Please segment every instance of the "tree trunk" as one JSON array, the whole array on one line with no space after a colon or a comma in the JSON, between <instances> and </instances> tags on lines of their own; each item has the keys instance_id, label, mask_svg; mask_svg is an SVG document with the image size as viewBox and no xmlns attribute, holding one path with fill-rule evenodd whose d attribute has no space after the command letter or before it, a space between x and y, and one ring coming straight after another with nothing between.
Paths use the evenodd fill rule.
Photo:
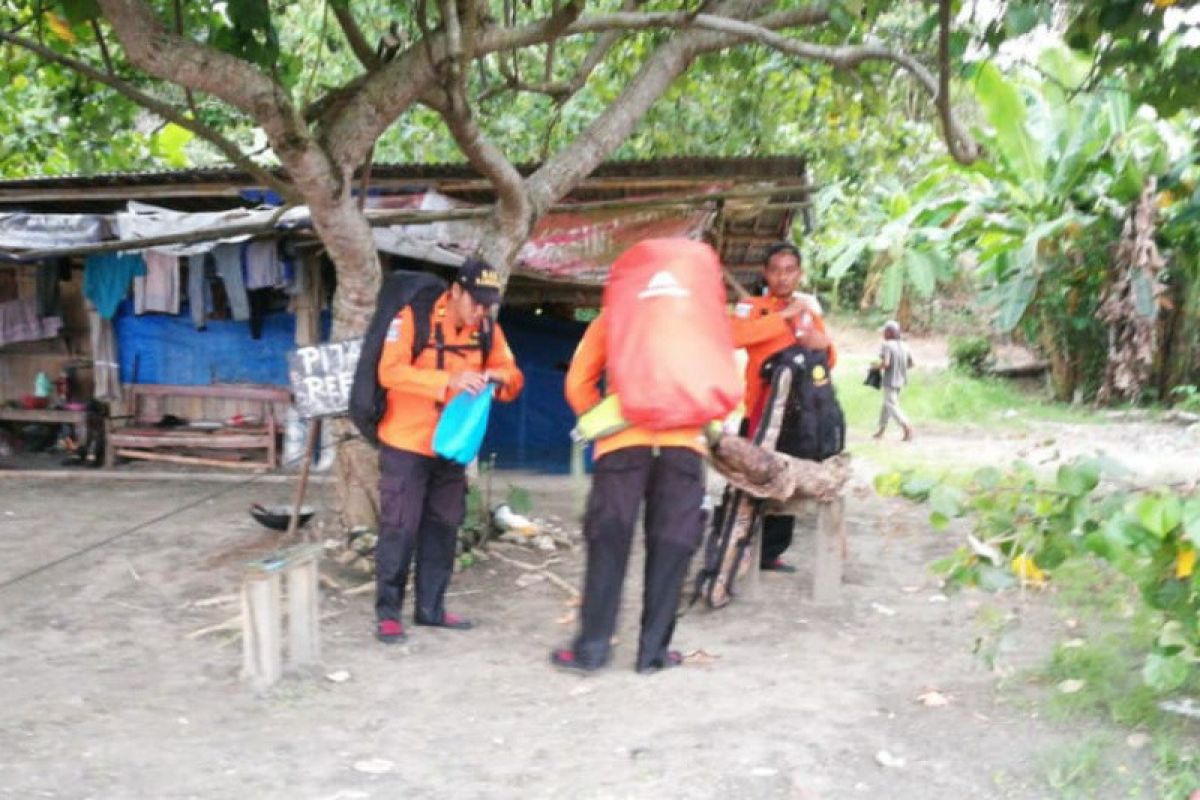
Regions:
<instances>
[{"instance_id":1,"label":"tree trunk","mask_svg":"<svg viewBox=\"0 0 1200 800\"><path fill-rule=\"evenodd\" d=\"M336 341L362 336L374 310L381 281L381 268L370 225L349 190L351 183L347 175L338 191L305 191L315 228L336 268L338 282L333 299L333 320L331 340ZM374 529L378 521L377 489L379 476L376 451L360 437L348 419L339 418L332 425L338 446L335 471L338 512L345 530L363 527Z\"/></svg>"}]
</instances>

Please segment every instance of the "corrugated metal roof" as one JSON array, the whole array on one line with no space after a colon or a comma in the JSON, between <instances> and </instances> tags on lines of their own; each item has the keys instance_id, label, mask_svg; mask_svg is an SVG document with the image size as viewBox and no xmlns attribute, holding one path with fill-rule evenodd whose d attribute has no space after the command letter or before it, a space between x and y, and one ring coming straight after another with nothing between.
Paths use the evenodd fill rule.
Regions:
<instances>
[{"instance_id":1,"label":"corrugated metal roof","mask_svg":"<svg viewBox=\"0 0 1200 800\"><path fill-rule=\"evenodd\" d=\"M769 155L750 157L685 157L639 160L621 160L605 162L592 173L590 178L703 177L705 176L769 178L783 175L798 176L804 174L806 158L798 155ZM6 193L41 188L79 189L104 186L145 186L159 184L193 184L223 182L254 186L258 183L249 173L234 167L191 168L190 169L116 172L87 175L45 176L0 181L0 190ZM387 179L432 180L482 180L482 176L467 163L418 163L414 164L376 164L372 166L372 181ZM540 164L524 164L517 167L522 174L532 173ZM286 171L273 167L272 172L285 177Z\"/></svg>"}]
</instances>

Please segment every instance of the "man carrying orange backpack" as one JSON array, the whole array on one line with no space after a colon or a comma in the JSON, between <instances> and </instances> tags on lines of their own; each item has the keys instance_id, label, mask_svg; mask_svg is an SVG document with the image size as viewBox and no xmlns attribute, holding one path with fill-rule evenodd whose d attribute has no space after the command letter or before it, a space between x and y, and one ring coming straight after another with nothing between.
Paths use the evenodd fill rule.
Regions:
<instances>
[{"instance_id":1,"label":"man carrying orange backpack","mask_svg":"<svg viewBox=\"0 0 1200 800\"><path fill-rule=\"evenodd\" d=\"M566 375L565 396L578 416L601 403L600 380L619 399L627 426L600 436L595 443L595 470L584 523L587 552L580 630L571 647L551 651L551 662L560 668L589 672L608 664L634 531L643 502L646 539L645 583L636 669L643 674L683 663L679 651L669 649L681 592L691 558L702 542L704 486L703 425L728 413L741 398L718 258L710 246L686 240L648 240L632 247L613 264L601 314L587 327Z\"/></svg>"}]
</instances>

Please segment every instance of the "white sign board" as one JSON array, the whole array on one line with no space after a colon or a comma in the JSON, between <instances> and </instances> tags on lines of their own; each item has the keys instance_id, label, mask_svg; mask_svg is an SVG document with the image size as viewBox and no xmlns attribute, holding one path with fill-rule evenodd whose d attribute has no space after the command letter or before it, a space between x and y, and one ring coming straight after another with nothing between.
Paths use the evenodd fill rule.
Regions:
<instances>
[{"instance_id":1,"label":"white sign board","mask_svg":"<svg viewBox=\"0 0 1200 800\"><path fill-rule=\"evenodd\" d=\"M362 338L299 348L288 355L288 371L294 397L294 408L302 419L342 415L347 413L354 374L361 350Z\"/></svg>"}]
</instances>

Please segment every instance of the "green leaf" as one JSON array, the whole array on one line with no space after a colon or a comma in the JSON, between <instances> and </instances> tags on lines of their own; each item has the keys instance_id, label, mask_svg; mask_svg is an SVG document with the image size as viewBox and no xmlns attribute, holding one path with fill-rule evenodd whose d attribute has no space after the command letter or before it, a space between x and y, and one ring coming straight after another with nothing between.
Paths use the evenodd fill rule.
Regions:
<instances>
[{"instance_id":1,"label":"green leaf","mask_svg":"<svg viewBox=\"0 0 1200 800\"><path fill-rule=\"evenodd\" d=\"M1015 585L1017 581L1014 575L1008 569L990 565L984 564L978 568L978 578L979 586L987 591L996 592L1009 588Z\"/></svg>"},{"instance_id":2,"label":"green leaf","mask_svg":"<svg viewBox=\"0 0 1200 800\"><path fill-rule=\"evenodd\" d=\"M903 256L908 279L918 296L922 298L929 298L934 292L936 282L937 262L926 253L918 250L908 249Z\"/></svg>"},{"instance_id":3,"label":"green leaf","mask_svg":"<svg viewBox=\"0 0 1200 800\"><path fill-rule=\"evenodd\" d=\"M900 488L900 493L905 497L911 500L918 501L924 501L938 484L937 480L927 475L914 474L909 476L904 481Z\"/></svg>"},{"instance_id":4,"label":"green leaf","mask_svg":"<svg viewBox=\"0 0 1200 800\"><path fill-rule=\"evenodd\" d=\"M894 471L881 473L875 476L873 483L876 491L881 497L892 497L899 496L904 480L904 476L899 472Z\"/></svg>"},{"instance_id":5,"label":"green leaf","mask_svg":"<svg viewBox=\"0 0 1200 800\"><path fill-rule=\"evenodd\" d=\"M868 245L868 240L864 238L854 238L844 243L838 251L826 272L826 277L833 280L838 280L845 276L856 263Z\"/></svg>"},{"instance_id":6,"label":"green leaf","mask_svg":"<svg viewBox=\"0 0 1200 800\"><path fill-rule=\"evenodd\" d=\"M157 152L172 166L181 168L189 166L189 160L185 152L186 145L194 138L194 133L174 123L168 123L154 136L154 146Z\"/></svg>"},{"instance_id":7,"label":"green leaf","mask_svg":"<svg viewBox=\"0 0 1200 800\"><path fill-rule=\"evenodd\" d=\"M894 262L887 267L882 278L879 295L879 306L888 311L894 311L899 305L903 294L905 270L903 262Z\"/></svg>"},{"instance_id":8,"label":"green leaf","mask_svg":"<svg viewBox=\"0 0 1200 800\"><path fill-rule=\"evenodd\" d=\"M994 64L987 62L980 66L976 74L975 93L987 120L993 129L999 154L1026 193L1032 192L1035 197L1039 196L1044 179L1045 158L1039 145L1030 134L1026 127L1027 115L1025 104L1017 88L1007 81Z\"/></svg>"},{"instance_id":9,"label":"green leaf","mask_svg":"<svg viewBox=\"0 0 1200 800\"><path fill-rule=\"evenodd\" d=\"M1141 526L1159 539L1165 539L1182 521L1182 505L1178 497L1173 495L1145 495L1134 502L1134 513Z\"/></svg>"},{"instance_id":10,"label":"green leaf","mask_svg":"<svg viewBox=\"0 0 1200 800\"><path fill-rule=\"evenodd\" d=\"M996 323L1001 332L1008 333L1015 329L1021 321L1037 293L1039 277L1031 268L1023 271L1014 279L1000 286L1002 300L997 314Z\"/></svg>"},{"instance_id":11,"label":"green leaf","mask_svg":"<svg viewBox=\"0 0 1200 800\"><path fill-rule=\"evenodd\" d=\"M935 514L939 514L948 519L956 517L961 513L961 494L955 489L942 485L936 485L929 492L928 498L931 509Z\"/></svg>"},{"instance_id":12,"label":"green leaf","mask_svg":"<svg viewBox=\"0 0 1200 800\"><path fill-rule=\"evenodd\" d=\"M1184 504L1182 511L1182 521L1184 536L1195 545L1200 546L1200 497L1193 497Z\"/></svg>"},{"instance_id":13,"label":"green leaf","mask_svg":"<svg viewBox=\"0 0 1200 800\"><path fill-rule=\"evenodd\" d=\"M71 25L75 25L92 20L97 19L101 16L101 10L96 0L59 0L59 5L65 18Z\"/></svg>"},{"instance_id":14,"label":"green leaf","mask_svg":"<svg viewBox=\"0 0 1200 800\"><path fill-rule=\"evenodd\" d=\"M987 490L995 489L999 484L1002 476L1000 470L994 467L985 467L976 471L972 478L973 483L982 489Z\"/></svg>"},{"instance_id":15,"label":"green leaf","mask_svg":"<svg viewBox=\"0 0 1200 800\"><path fill-rule=\"evenodd\" d=\"M1192 666L1182 654L1168 656L1158 653L1151 653L1147 658L1142 671L1143 679L1146 684L1158 693L1166 693L1178 688L1187 680Z\"/></svg>"},{"instance_id":16,"label":"green leaf","mask_svg":"<svg viewBox=\"0 0 1200 800\"><path fill-rule=\"evenodd\" d=\"M1059 467L1056 477L1056 484L1059 490L1074 497L1080 497L1089 493L1099 484L1100 474L1100 465L1093 461L1084 461L1079 463L1065 464Z\"/></svg>"}]
</instances>

